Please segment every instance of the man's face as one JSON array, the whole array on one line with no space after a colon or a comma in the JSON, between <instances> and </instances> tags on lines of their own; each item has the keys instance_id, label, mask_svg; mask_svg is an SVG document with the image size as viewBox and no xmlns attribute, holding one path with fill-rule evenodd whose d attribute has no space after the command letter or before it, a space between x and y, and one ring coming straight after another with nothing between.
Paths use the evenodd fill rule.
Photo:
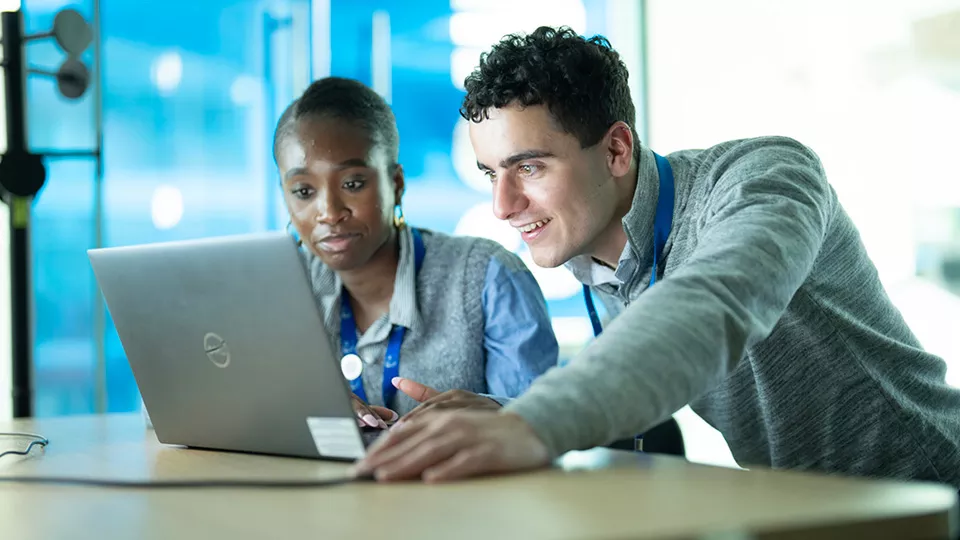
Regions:
<instances>
[{"instance_id":1,"label":"man's face","mask_svg":"<svg viewBox=\"0 0 960 540\"><path fill-rule=\"evenodd\" d=\"M534 262L542 267L556 267L579 255L591 253L598 239L614 218L618 200L615 182L607 163L606 145L602 142L584 150L574 135L564 131L543 105L522 108L513 105L489 111L489 118L470 124L470 137L480 168L490 177L493 188L494 215L520 231L522 238L529 246Z\"/></svg>"}]
</instances>

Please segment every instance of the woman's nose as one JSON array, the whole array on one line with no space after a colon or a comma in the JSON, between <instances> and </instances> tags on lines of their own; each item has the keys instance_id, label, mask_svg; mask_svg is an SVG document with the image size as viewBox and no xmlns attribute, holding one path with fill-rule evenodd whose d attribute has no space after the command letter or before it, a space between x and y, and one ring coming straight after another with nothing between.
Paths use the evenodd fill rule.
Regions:
<instances>
[{"instance_id":1,"label":"woman's nose","mask_svg":"<svg viewBox=\"0 0 960 540\"><path fill-rule=\"evenodd\" d=\"M349 212L341 199L337 193L331 190L320 193L317 198L316 207L317 205L316 222L323 223L334 224L344 220Z\"/></svg>"}]
</instances>

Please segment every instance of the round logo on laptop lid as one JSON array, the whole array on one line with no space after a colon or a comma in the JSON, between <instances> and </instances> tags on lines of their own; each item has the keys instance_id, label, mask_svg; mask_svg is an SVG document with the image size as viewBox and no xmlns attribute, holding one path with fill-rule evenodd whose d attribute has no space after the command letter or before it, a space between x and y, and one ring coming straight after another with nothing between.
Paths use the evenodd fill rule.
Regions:
<instances>
[{"instance_id":1,"label":"round logo on laptop lid","mask_svg":"<svg viewBox=\"0 0 960 540\"><path fill-rule=\"evenodd\" d=\"M225 368L229 366L231 358L229 349L225 340L220 336L211 332L204 335L204 351L210 361L219 368Z\"/></svg>"}]
</instances>

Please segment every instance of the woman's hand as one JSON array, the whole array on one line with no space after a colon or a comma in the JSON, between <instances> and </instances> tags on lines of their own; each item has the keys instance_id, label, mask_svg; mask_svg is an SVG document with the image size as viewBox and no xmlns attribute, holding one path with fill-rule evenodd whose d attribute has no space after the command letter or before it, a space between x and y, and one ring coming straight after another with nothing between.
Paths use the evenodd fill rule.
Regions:
<instances>
[{"instance_id":1,"label":"woman's hand","mask_svg":"<svg viewBox=\"0 0 960 540\"><path fill-rule=\"evenodd\" d=\"M396 422L400 416L394 411L384 407L368 405L356 395L352 393L352 400L357 422L359 427L372 427L376 428L387 429L389 424Z\"/></svg>"}]
</instances>

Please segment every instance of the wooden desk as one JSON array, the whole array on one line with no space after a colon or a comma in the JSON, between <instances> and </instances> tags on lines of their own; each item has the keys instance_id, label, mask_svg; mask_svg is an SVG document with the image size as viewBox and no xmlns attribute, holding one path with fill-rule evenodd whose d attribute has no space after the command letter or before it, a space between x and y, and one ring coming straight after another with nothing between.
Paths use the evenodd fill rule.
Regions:
<instances>
[{"instance_id":1,"label":"wooden desk","mask_svg":"<svg viewBox=\"0 0 960 540\"><path fill-rule=\"evenodd\" d=\"M132 490L0 483L0 538L15 540L62 538L288 538L356 539L443 538L496 540L511 538L591 539L662 538L740 539L749 538L947 538L956 534L956 493L952 488L935 485L843 479L775 471L743 471L695 465L670 457L597 450L566 455L555 470L436 486L416 484L386 485L363 483L313 489L273 490L234 489ZM321 478L342 476L346 465L330 462L181 449L160 445L137 414L28 421L0 422L0 431L31 431L51 439L49 447L26 458L8 456L0 459L0 475L62 475L132 479L235 478ZM0 450L11 448L10 441L0 438Z\"/></svg>"}]
</instances>

